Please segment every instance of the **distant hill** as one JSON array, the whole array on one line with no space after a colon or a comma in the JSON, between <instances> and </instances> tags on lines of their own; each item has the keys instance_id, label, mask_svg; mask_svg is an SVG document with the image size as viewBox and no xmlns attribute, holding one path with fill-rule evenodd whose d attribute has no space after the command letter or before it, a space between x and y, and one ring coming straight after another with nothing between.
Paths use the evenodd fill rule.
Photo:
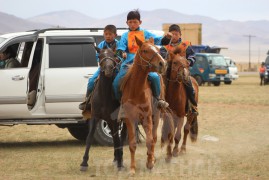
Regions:
<instances>
[{"instance_id":1,"label":"distant hill","mask_svg":"<svg viewBox=\"0 0 269 180\"><path fill-rule=\"evenodd\" d=\"M0 34L11 32L24 31L25 31L33 29L42 28L47 28L52 26L50 25L45 23L41 23L31 22L17 17L13 15L11 15L4 13L0 12Z\"/></svg>"},{"instance_id":2,"label":"distant hill","mask_svg":"<svg viewBox=\"0 0 269 180\"><path fill-rule=\"evenodd\" d=\"M70 10L68 11L61 11L44 14L27 19L28 20L34 22L50 24L55 26L68 27L88 27L93 23L97 21L98 21L98 19L90 17L75 11Z\"/></svg>"},{"instance_id":3,"label":"distant hill","mask_svg":"<svg viewBox=\"0 0 269 180\"><path fill-rule=\"evenodd\" d=\"M251 56L253 60L263 61L269 48L269 35L268 31L269 27L269 21L248 21L244 22L228 20L222 21L217 20L212 17L208 17L196 15L188 15L178 12L166 9L157 9L159 10L147 11L141 11L142 21L141 27L148 29L152 29L161 30L164 23L202 23L202 43L211 46L215 45L224 47L228 47L228 50L221 50L225 55L234 57L235 60L242 61L249 61L249 39L245 35L251 35L256 36L251 39ZM27 19L23 19L10 15L4 13L0 13L0 34L2 33L20 31L41 28L46 28L54 26L67 27L103 27L108 24L113 24L119 27L127 27L126 22L126 17L127 11L118 15L103 19L98 19L90 17L75 11L70 10L68 11L62 11L43 14Z\"/></svg>"}]
</instances>

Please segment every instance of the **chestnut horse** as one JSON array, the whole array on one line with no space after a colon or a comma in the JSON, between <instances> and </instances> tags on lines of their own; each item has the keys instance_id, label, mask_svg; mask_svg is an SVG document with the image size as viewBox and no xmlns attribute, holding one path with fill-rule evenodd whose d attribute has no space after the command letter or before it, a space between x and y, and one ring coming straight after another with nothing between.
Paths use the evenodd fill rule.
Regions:
<instances>
[{"instance_id":1,"label":"chestnut horse","mask_svg":"<svg viewBox=\"0 0 269 180\"><path fill-rule=\"evenodd\" d=\"M116 71L119 67L119 60L115 56L114 50L109 48L100 49L96 48L97 52L99 53L100 65L100 74L91 97L91 117L88 121L89 131L86 142L86 146L85 153L83 157L83 161L80 166L81 171L85 171L88 167L89 151L94 138L94 133L96 128L97 122L101 119L106 121L112 133L111 134L113 138L114 148L114 161L117 160L117 166L120 170L123 166L122 162L123 150L123 139L120 139L119 134L119 130L121 123L117 121L119 107L120 105L119 101L114 98L113 94L112 83L116 75ZM123 126L121 137L124 139L126 131L125 132L126 127Z\"/></svg>"},{"instance_id":2,"label":"chestnut horse","mask_svg":"<svg viewBox=\"0 0 269 180\"><path fill-rule=\"evenodd\" d=\"M162 134L162 147L165 141L168 141L166 161L170 162L172 155L176 157L178 155L186 152L186 146L187 136L190 130L190 136L193 143L197 140L198 131L198 127L197 116L192 116L191 110L190 103L188 103L187 95L185 89L184 84L187 80L187 78L191 78L194 89L196 93L195 98L198 103L198 85L195 79L190 76L189 68L189 64L186 58L177 53L177 49L173 53L169 53L169 57L167 61L168 63L168 68L166 74L166 100L169 104L169 108L171 109L174 121L175 133L174 142L175 140L175 145L172 151L173 138L169 138L166 134ZM184 134L183 141L180 152L178 147L181 137L181 130L183 126L184 122L184 117L187 116L187 120L184 129ZM164 121L163 127L168 122Z\"/></svg>"},{"instance_id":3,"label":"chestnut horse","mask_svg":"<svg viewBox=\"0 0 269 180\"><path fill-rule=\"evenodd\" d=\"M157 72L161 73L165 72L166 68L166 62L161 56L159 52L159 48L156 47L152 38L144 42L143 42L136 37L136 41L139 47L136 54L133 65L129 69L127 73L123 79L121 85L121 90L122 94L120 110L118 119L123 119L126 124L128 132L129 144L129 148L131 156L130 170L130 174L134 176L136 165L135 161L136 141L135 131L137 123L141 123L146 135L147 156L147 161L146 165L148 169L153 169L155 161L154 152L154 147L156 143L157 139L157 129L159 122L160 114L160 110L157 108L156 99L153 97L150 84L148 80L148 72ZM164 98L164 86L161 78L161 98Z\"/></svg>"}]
</instances>

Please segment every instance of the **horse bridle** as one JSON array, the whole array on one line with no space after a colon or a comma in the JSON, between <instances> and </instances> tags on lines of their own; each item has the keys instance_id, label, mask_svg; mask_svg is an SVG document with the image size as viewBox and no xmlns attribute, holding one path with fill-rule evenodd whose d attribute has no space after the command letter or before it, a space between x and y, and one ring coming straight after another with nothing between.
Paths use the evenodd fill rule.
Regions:
<instances>
[{"instance_id":1,"label":"horse bridle","mask_svg":"<svg viewBox=\"0 0 269 180\"><path fill-rule=\"evenodd\" d=\"M114 62L114 67L113 65L112 71L114 71L114 69L119 69L119 66L120 62L118 62L117 63L116 58L113 58L109 56L107 56L105 55L109 53L103 53L105 56L99 61L100 67L101 72L105 72L104 71L101 66L101 65L104 61L109 59L110 60Z\"/></svg>"},{"instance_id":2,"label":"horse bridle","mask_svg":"<svg viewBox=\"0 0 269 180\"><path fill-rule=\"evenodd\" d=\"M136 65L138 65L150 68L154 65L151 64L152 59L157 55L160 54L158 52L154 52L154 53L151 58L148 59L150 60L146 60L146 59L142 57L140 52L141 52L140 48L137 52L137 53L142 61L148 64L144 65L143 65L141 61L141 64L136 63L138 64Z\"/></svg>"},{"instance_id":3,"label":"horse bridle","mask_svg":"<svg viewBox=\"0 0 269 180\"><path fill-rule=\"evenodd\" d=\"M187 76L185 80L184 78L184 69L187 69L187 68L183 63L179 61L180 65L181 64L183 68L182 70L174 69L176 68L171 68L171 71L176 71L177 73L176 79L172 80L174 79L171 79L167 78L167 81L172 82L183 83L181 82L185 83L188 76Z\"/></svg>"}]
</instances>

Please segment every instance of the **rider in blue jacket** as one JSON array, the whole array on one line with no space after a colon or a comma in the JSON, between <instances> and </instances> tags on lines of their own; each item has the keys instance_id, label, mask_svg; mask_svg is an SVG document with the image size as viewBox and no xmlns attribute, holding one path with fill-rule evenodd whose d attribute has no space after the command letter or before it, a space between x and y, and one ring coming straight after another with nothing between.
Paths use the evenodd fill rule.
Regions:
<instances>
[{"instance_id":1,"label":"rider in blue jacket","mask_svg":"<svg viewBox=\"0 0 269 180\"><path fill-rule=\"evenodd\" d=\"M107 25L104 29L104 33L103 35L105 40L99 43L97 47L101 49L106 48L104 47L110 48L114 46L115 44L117 47L118 41L119 40L115 39L117 35L117 30L115 26L113 25ZM98 69L88 81L88 85L87 88L85 101L83 102L79 105L79 109L83 110L85 109L86 101L90 98L90 94L91 94L94 88L95 82L100 73L100 66ZM97 53L96 52L96 57L98 64L99 62L99 57L98 59L99 54ZM87 103L87 109L90 109L90 103Z\"/></svg>"},{"instance_id":2,"label":"rider in blue jacket","mask_svg":"<svg viewBox=\"0 0 269 180\"><path fill-rule=\"evenodd\" d=\"M163 45L161 44L163 37L164 36L157 36L154 34L144 29L140 28L140 26L142 22L140 19L140 14L138 10L133 10L135 11L130 11L127 16L127 22L126 22L130 30L122 35L117 48L117 55L125 59L121 65L119 73L118 73L113 82L113 86L115 95L118 100L121 100L120 83L121 79L124 77L127 72L128 68L128 65L133 64L133 61L138 48L138 44L137 46L135 39L135 35L138 39L144 41L152 37L154 39L154 43L157 45ZM160 96L160 78L157 72L150 72L148 76L148 79L151 83L152 92L154 97L158 99L158 107L162 108L166 108L169 104L163 100L159 98ZM171 38L169 32L166 36Z\"/></svg>"}]
</instances>

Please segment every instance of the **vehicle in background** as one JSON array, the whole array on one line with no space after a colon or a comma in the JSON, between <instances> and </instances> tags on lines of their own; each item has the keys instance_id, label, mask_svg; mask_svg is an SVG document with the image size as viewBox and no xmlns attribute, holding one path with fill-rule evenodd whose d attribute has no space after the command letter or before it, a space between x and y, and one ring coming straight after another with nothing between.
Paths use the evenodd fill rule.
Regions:
<instances>
[{"instance_id":1,"label":"vehicle in background","mask_svg":"<svg viewBox=\"0 0 269 180\"><path fill-rule=\"evenodd\" d=\"M235 80L239 78L238 71L238 69L235 62L229 57L224 57L228 66L229 70L229 73L231 80ZM231 84L232 82L233 81L229 81L225 82L225 84Z\"/></svg>"},{"instance_id":2,"label":"vehicle in background","mask_svg":"<svg viewBox=\"0 0 269 180\"><path fill-rule=\"evenodd\" d=\"M81 111L77 106L85 99L85 93L89 78L95 73L98 68L98 64L96 60L96 53L95 46L104 39L103 34L103 28L57 28L53 29L45 29L5 34L0 36L0 53L5 51L8 47L12 47L14 53L14 57L21 63L21 67L6 69L0 69L0 80L1 84L0 93L0 125L7 125L11 126L19 124L38 125L55 125L61 128L67 128L71 135L78 140L85 140L88 134L88 126L85 120L82 119ZM94 141L101 145L113 145L113 140L108 126L105 120L99 120L94 135ZM125 28L117 28L118 40L127 29ZM163 31L149 30L155 34L162 35Z\"/></svg>"},{"instance_id":3,"label":"vehicle in background","mask_svg":"<svg viewBox=\"0 0 269 180\"><path fill-rule=\"evenodd\" d=\"M269 50L267 53L267 56L265 60L266 71L265 74L264 84L268 84L269 82Z\"/></svg>"},{"instance_id":4,"label":"vehicle in background","mask_svg":"<svg viewBox=\"0 0 269 180\"><path fill-rule=\"evenodd\" d=\"M195 55L196 59L196 63L190 69L191 74L196 80L199 85L201 85L206 82L212 83L216 86L219 86L221 82L227 83L231 81L231 80L228 67L223 55L218 54L214 53L196 53Z\"/></svg>"},{"instance_id":5,"label":"vehicle in background","mask_svg":"<svg viewBox=\"0 0 269 180\"><path fill-rule=\"evenodd\" d=\"M227 48L215 46L209 47L211 46L205 45L192 45L193 50L196 54L196 62L192 68L190 69L191 75L195 78L199 85L201 85L206 82L212 83L216 86L219 86L221 82L223 82L228 85L231 81L227 64L224 58L224 56L219 54L222 48L223 49L227 49Z\"/></svg>"}]
</instances>

